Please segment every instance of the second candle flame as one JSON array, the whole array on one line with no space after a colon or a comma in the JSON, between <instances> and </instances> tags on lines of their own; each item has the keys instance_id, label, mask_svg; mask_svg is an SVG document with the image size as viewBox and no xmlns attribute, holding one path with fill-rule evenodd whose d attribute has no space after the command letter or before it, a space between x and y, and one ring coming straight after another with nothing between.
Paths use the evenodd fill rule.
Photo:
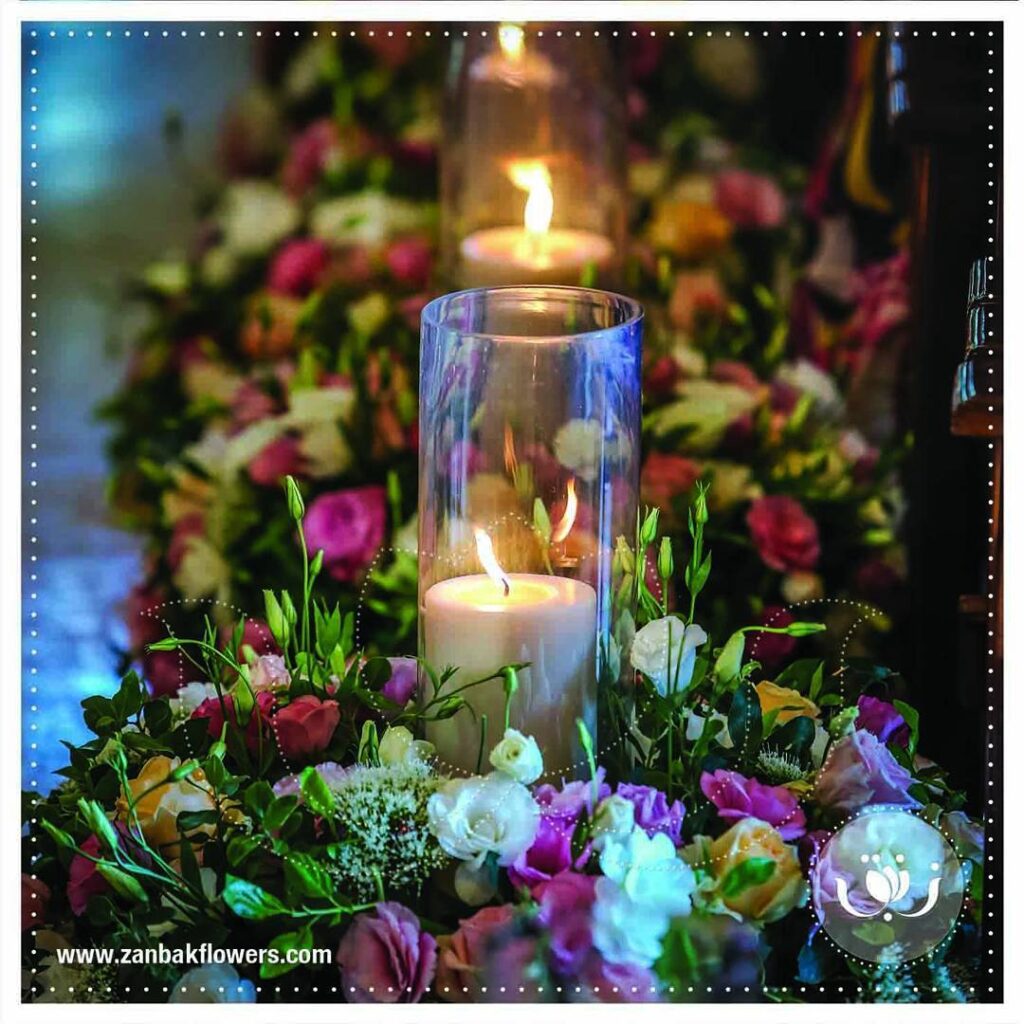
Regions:
<instances>
[{"instance_id":1,"label":"second candle flame","mask_svg":"<svg viewBox=\"0 0 1024 1024\"><path fill-rule=\"evenodd\" d=\"M575 488L575 478L570 478L567 484L566 503L564 512L558 523L553 529L551 537L553 543L560 543L566 540L574 524L577 515L578 505Z\"/></svg>"},{"instance_id":2,"label":"second candle flame","mask_svg":"<svg viewBox=\"0 0 1024 1024\"><path fill-rule=\"evenodd\" d=\"M482 528L474 528L478 556L481 563L488 576L498 585L503 587L504 596L508 597L510 592L510 582L508 577L497 561L493 549L492 543L488 534Z\"/></svg>"}]
</instances>

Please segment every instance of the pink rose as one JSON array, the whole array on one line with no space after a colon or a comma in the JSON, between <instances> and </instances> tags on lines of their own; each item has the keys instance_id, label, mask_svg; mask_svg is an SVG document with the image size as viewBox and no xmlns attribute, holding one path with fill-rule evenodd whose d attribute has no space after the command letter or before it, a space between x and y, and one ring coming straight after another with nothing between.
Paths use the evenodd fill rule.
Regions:
<instances>
[{"instance_id":1,"label":"pink rose","mask_svg":"<svg viewBox=\"0 0 1024 1024\"><path fill-rule=\"evenodd\" d=\"M786 210L785 197L775 182L770 177L739 169L733 169L720 174L715 181L715 202L721 212L736 225L742 228L763 229L774 228L782 223Z\"/></svg>"},{"instance_id":2,"label":"pink rose","mask_svg":"<svg viewBox=\"0 0 1024 1024\"><path fill-rule=\"evenodd\" d=\"M431 246L426 239L414 236L396 240L388 247L385 258L389 271L398 282L413 289L424 288L430 279L433 254Z\"/></svg>"},{"instance_id":3,"label":"pink rose","mask_svg":"<svg viewBox=\"0 0 1024 1024\"><path fill-rule=\"evenodd\" d=\"M724 313L727 307L727 298L716 273L708 269L682 271L677 274L668 307L669 319L675 327L688 332L692 332L702 317L715 317Z\"/></svg>"},{"instance_id":4,"label":"pink rose","mask_svg":"<svg viewBox=\"0 0 1024 1024\"><path fill-rule=\"evenodd\" d=\"M75 854L70 864L66 894L70 908L75 916L81 916L86 910L91 897L107 890L108 884L96 869L96 864L81 854ZM90 835L80 847L82 853L97 858L101 852L101 841L94 835Z\"/></svg>"},{"instance_id":5,"label":"pink rose","mask_svg":"<svg viewBox=\"0 0 1024 1024\"><path fill-rule=\"evenodd\" d=\"M380 902L373 912L358 915L341 940L336 955L345 996L350 1002L417 1003L427 991L433 978L437 961L437 943L431 935L422 931L417 917L405 907L395 902Z\"/></svg>"},{"instance_id":6,"label":"pink rose","mask_svg":"<svg viewBox=\"0 0 1024 1024\"><path fill-rule=\"evenodd\" d=\"M298 440L289 434L267 443L249 463L247 470L251 480L259 486L277 486L286 475L299 476L302 472L303 461Z\"/></svg>"},{"instance_id":7,"label":"pink rose","mask_svg":"<svg viewBox=\"0 0 1024 1024\"><path fill-rule=\"evenodd\" d=\"M737 360L717 360L711 368L710 376L716 381L734 384L751 393L759 393L764 385L750 366Z\"/></svg>"},{"instance_id":8,"label":"pink rose","mask_svg":"<svg viewBox=\"0 0 1024 1024\"><path fill-rule=\"evenodd\" d=\"M418 331L420 327L420 321L422 310L431 297L423 293L418 293L398 300L398 311L403 321L413 330Z\"/></svg>"},{"instance_id":9,"label":"pink rose","mask_svg":"<svg viewBox=\"0 0 1024 1024\"><path fill-rule=\"evenodd\" d=\"M271 291L294 296L304 296L314 289L327 263L327 246L320 239L307 239L288 240L278 251L272 261L268 272L267 285Z\"/></svg>"},{"instance_id":10,"label":"pink rose","mask_svg":"<svg viewBox=\"0 0 1024 1024\"><path fill-rule=\"evenodd\" d=\"M336 701L330 700L325 701L314 695L308 694L299 697L277 712L272 721L279 749L284 757L292 759L306 759L325 750L329 745L340 719L340 710Z\"/></svg>"},{"instance_id":11,"label":"pink rose","mask_svg":"<svg viewBox=\"0 0 1024 1024\"><path fill-rule=\"evenodd\" d=\"M282 170L282 183L286 191L295 196L300 196L315 184L329 164L331 157L340 150L340 139L337 125L330 118L324 118L309 125L293 139Z\"/></svg>"},{"instance_id":12,"label":"pink rose","mask_svg":"<svg viewBox=\"0 0 1024 1024\"><path fill-rule=\"evenodd\" d=\"M688 493L701 475L700 467L692 460L684 456L668 453L651 452L645 462L640 476L641 494L645 503L667 510L676 498Z\"/></svg>"},{"instance_id":13,"label":"pink rose","mask_svg":"<svg viewBox=\"0 0 1024 1024\"><path fill-rule=\"evenodd\" d=\"M202 513L194 512L183 516L175 525L168 545L166 557L168 566L172 572L176 571L188 550L190 540L194 537L202 537L205 531L204 517Z\"/></svg>"},{"instance_id":14,"label":"pink rose","mask_svg":"<svg viewBox=\"0 0 1024 1024\"><path fill-rule=\"evenodd\" d=\"M701 790L717 809L719 817L729 825L748 817L753 817L772 825L783 839L790 840L800 837L806 831L806 819L795 795L783 786L769 786L754 778L748 778L736 772L720 769L713 773L703 772L700 780Z\"/></svg>"},{"instance_id":15,"label":"pink rose","mask_svg":"<svg viewBox=\"0 0 1024 1024\"><path fill-rule=\"evenodd\" d=\"M818 777L814 796L820 804L838 811L848 813L869 805L883 804L901 808L918 808L921 804L907 792L913 780L909 772L898 763L883 742L872 733L862 729L856 729L853 733L842 738L831 747Z\"/></svg>"},{"instance_id":16,"label":"pink rose","mask_svg":"<svg viewBox=\"0 0 1024 1024\"><path fill-rule=\"evenodd\" d=\"M21 880L21 928L23 932L43 924L51 895L51 891L45 882L38 878L22 873Z\"/></svg>"},{"instance_id":17,"label":"pink rose","mask_svg":"<svg viewBox=\"0 0 1024 1024\"><path fill-rule=\"evenodd\" d=\"M129 636L130 650L140 651L148 644L155 642L167 634L160 616L162 609L166 602L166 595L160 589L149 584L137 584L129 593L124 606L124 617Z\"/></svg>"},{"instance_id":18,"label":"pink rose","mask_svg":"<svg viewBox=\"0 0 1024 1024\"><path fill-rule=\"evenodd\" d=\"M239 428L247 426L273 415L276 410L276 404L273 398L253 380L244 380L236 389L231 401L233 425Z\"/></svg>"},{"instance_id":19,"label":"pink rose","mask_svg":"<svg viewBox=\"0 0 1024 1024\"><path fill-rule=\"evenodd\" d=\"M662 355L645 367L643 387L645 393L650 397L663 397L671 394L682 375L681 368L671 355Z\"/></svg>"},{"instance_id":20,"label":"pink rose","mask_svg":"<svg viewBox=\"0 0 1024 1024\"><path fill-rule=\"evenodd\" d=\"M311 552L323 550L325 567L333 578L342 582L351 582L370 564L384 541L386 521L386 495L383 487L373 485L322 494L314 500L306 512L304 528L308 546Z\"/></svg>"},{"instance_id":21,"label":"pink rose","mask_svg":"<svg viewBox=\"0 0 1024 1024\"><path fill-rule=\"evenodd\" d=\"M481 988L489 950L501 933L508 930L514 916L514 908L509 905L485 907L468 919L460 920L458 931L441 939L441 952L438 960L436 990L439 997L450 1002L474 1002L482 997Z\"/></svg>"},{"instance_id":22,"label":"pink rose","mask_svg":"<svg viewBox=\"0 0 1024 1024\"><path fill-rule=\"evenodd\" d=\"M250 752L257 753L269 742L270 724L270 716L274 703L274 697L272 693L264 691L256 693L256 702L249 719L244 728L244 734L246 745ZM242 729L238 722L233 696L225 695L222 700L218 697L207 698L196 708L191 717L195 719L208 719L208 735L214 740L220 740L226 717L237 728Z\"/></svg>"},{"instance_id":23,"label":"pink rose","mask_svg":"<svg viewBox=\"0 0 1024 1024\"><path fill-rule=\"evenodd\" d=\"M796 500L787 496L767 496L755 500L748 511L746 520L753 541L763 561L770 567L783 572L812 568L817 564L820 554L817 525Z\"/></svg>"}]
</instances>

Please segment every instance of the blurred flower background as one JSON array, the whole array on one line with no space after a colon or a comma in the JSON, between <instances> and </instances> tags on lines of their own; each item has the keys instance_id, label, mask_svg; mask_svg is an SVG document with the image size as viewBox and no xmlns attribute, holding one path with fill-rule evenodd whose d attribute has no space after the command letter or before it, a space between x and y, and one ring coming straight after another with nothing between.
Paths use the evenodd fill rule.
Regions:
<instances>
[{"instance_id":1,"label":"blurred flower background","mask_svg":"<svg viewBox=\"0 0 1024 1024\"><path fill-rule=\"evenodd\" d=\"M169 627L192 633L203 612L217 622L262 609L261 585L294 586L293 542L279 487L287 473L301 481L308 510L306 528L345 607L362 600L361 641L398 654L415 649L416 381L419 309L446 288L436 264L438 158L447 41L396 25L336 38L329 30L233 35L167 25L167 37L138 25L129 39L73 38L38 27L38 143L26 156L26 179L38 177L40 425L36 461L39 577L26 560L26 586L38 617L26 623L26 684L61 696L49 704L46 734L79 740L78 702L84 695L113 691L119 669L136 662L155 693L189 682L178 654L142 652ZM874 40L830 40L815 51L733 35L670 39L644 29L614 42L629 119L630 231L623 289L646 305L643 501L662 507L667 527L684 534L687 502L699 477L712 481L714 573L707 624L717 636L747 621L786 624L787 606L839 597L850 603L819 608L839 638L858 617L869 624L862 641L899 669L905 564L900 535L904 504L899 474L907 443L895 398L895 375L908 309L902 165L886 145L874 81L881 59ZM40 781L64 754L27 715L26 776ZM791 638L764 634L754 655L769 669L790 654Z\"/></svg>"}]
</instances>

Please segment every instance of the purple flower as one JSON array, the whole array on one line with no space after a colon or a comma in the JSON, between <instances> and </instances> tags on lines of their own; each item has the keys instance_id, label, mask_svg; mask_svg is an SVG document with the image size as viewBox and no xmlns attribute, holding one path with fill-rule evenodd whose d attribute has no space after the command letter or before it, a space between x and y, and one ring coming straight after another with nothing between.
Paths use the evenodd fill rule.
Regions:
<instances>
[{"instance_id":1,"label":"purple flower","mask_svg":"<svg viewBox=\"0 0 1024 1024\"><path fill-rule=\"evenodd\" d=\"M858 729L833 745L819 775L816 788L816 798L823 805L839 811L849 812L868 805L884 804L902 808L916 808L922 805L907 792L913 780L910 773L898 763L885 745L872 733L863 729Z\"/></svg>"},{"instance_id":2,"label":"purple flower","mask_svg":"<svg viewBox=\"0 0 1024 1024\"><path fill-rule=\"evenodd\" d=\"M382 688L381 692L383 696L403 708L416 692L418 685L418 663L415 657L391 657L387 659L391 667L391 676Z\"/></svg>"},{"instance_id":3,"label":"purple flower","mask_svg":"<svg viewBox=\"0 0 1024 1024\"><path fill-rule=\"evenodd\" d=\"M630 783L619 783L616 792L634 805L635 822L651 837L660 832L668 836L676 846L680 845L682 824L685 813L685 806L678 799L669 805L665 794L656 788Z\"/></svg>"},{"instance_id":4,"label":"purple flower","mask_svg":"<svg viewBox=\"0 0 1024 1024\"><path fill-rule=\"evenodd\" d=\"M585 808L593 812L593 782L584 780L566 783L560 788L550 784L542 784L535 789L534 796L543 813L569 817L575 820ZM598 803L611 793L610 787L604 782L604 768L598 768L597 773L598 792L597 797Z\"/></svg>"},{"instance_id":5,"label":"purple flower","mask_svg":"<svg viewBox=\"0 0 1024 1024\"><path fill-rule=\"evenodd\" d=\"M910 737L910 729L904 718L889 702L866 695L861 695L857 705L859 712L855 725L858 729L863 729L873 734L884 743L892 742L902 747L906 747Z\"/></svg>"},{"instance_id":6,"label":"purple flower","mask_svg":"<svg viewBox=\"0 0 1024 1024\"><path fill-rule=\"evenodd\" d=\"M340 942L336 957L346 998L353 1002L410 1003L419 1001L427 990L433 978L437 960L437 944L434 938L421 930L418 918L407 908L395 902L380 902L373 913L359 914Z\"/></svg>"},{"instance_id":7,"label":"purple flower","mask_svg":"<svg viewBox=\"0 0 1024 1024\"><path fill-rule=\"evenodd\" d=\"M542 812L536 836L531 846L517 857L508 868L509 879L514 886L524 886L531 889L558 874L574 867L571 849L571 840L577 818ZM589 850L579 858L584 864L589 854Z\"/></svg>"},{"instance_id":8,"label":"purple flower","mask_svg":"<svg viewBox=\"0 0 1024 1024\"><path fill-rule=\"evenodd\" d=\"M591 911L594 900L596 877L566 870L558 873L535 888L533 894L539 904L539 921L547 929L550 940L550 952L554 968L564 974L576 973L581 967L592 949Z\"/></svg>"},{"instance_id":9,"label":"purple flower","mask_svg":"<svg viewBox=\"0 0 1024 1024\"><path fill-rule=\"evenodd\" d=\"M330 576L342 582L351 582L370 564L384 540L386 520L386 494L382 486L365 486L321 494L307 509L303 525L310 553L323 549L325 566Z\"/></svg>"},{"instance_id":10,"label":"purple flower","mask_svg":"<svg viewBox=\"0 0 1024 1024\"><path fill-rule=\"evenodd\" d=\"M756 818L774 827L784 840L793 840L804 834L807 822L795 795L783 786L769 786L754 778L748 778L736 772L720 769L712 773L704 772L701 777L701 788L704 794L718 810L718 816L730 824L748 817Z\"/></svg>"}]
</instances>

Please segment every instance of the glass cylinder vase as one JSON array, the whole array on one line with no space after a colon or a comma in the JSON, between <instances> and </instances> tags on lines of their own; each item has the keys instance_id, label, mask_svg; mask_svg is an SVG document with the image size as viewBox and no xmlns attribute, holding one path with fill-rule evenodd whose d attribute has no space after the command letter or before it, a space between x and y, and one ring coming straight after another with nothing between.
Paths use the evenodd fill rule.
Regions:
<instances>
[{"instance_id":1,"label":"glass cylinder vase","mask_svg":"<svg viewBox=\"0 0 1024 1024\"><path fill-rule=\"evenodd\" d=\"M441 151L442 257L449 281L461 288L513 284L616 285L621 271L626 225L625 131L622 95L605 39L504 24L456 41L446 97L444 144Z\"/></svg>"},{"instance_id":2,"label":"glass cylinder vase","mask_svg":"<svg viewBox=\"0 0 1024 1024\"><path fill-rule=\"evenodd\" d=\"M535 738L543 751L546 774L554 778L577 775L582 763L577 718L595 734L598 685L616 679L620 670L616 632L629 612L619 585L621 538L632 538L636 526L640 444L640 352L643 312L635 301L611 293L581 288L511 286L463 291L435 299L423 310L420 371L419 588L420 654L437 673L454 666L454 675L423 680L424 702L432 703L425 732L443 761L456 770L473 771L504 732L506 723ZM506 677L483 680L508 664L523 665L514 694ZM446 710L440 696L456 698Z\"/></svg>"}]
</instances>

